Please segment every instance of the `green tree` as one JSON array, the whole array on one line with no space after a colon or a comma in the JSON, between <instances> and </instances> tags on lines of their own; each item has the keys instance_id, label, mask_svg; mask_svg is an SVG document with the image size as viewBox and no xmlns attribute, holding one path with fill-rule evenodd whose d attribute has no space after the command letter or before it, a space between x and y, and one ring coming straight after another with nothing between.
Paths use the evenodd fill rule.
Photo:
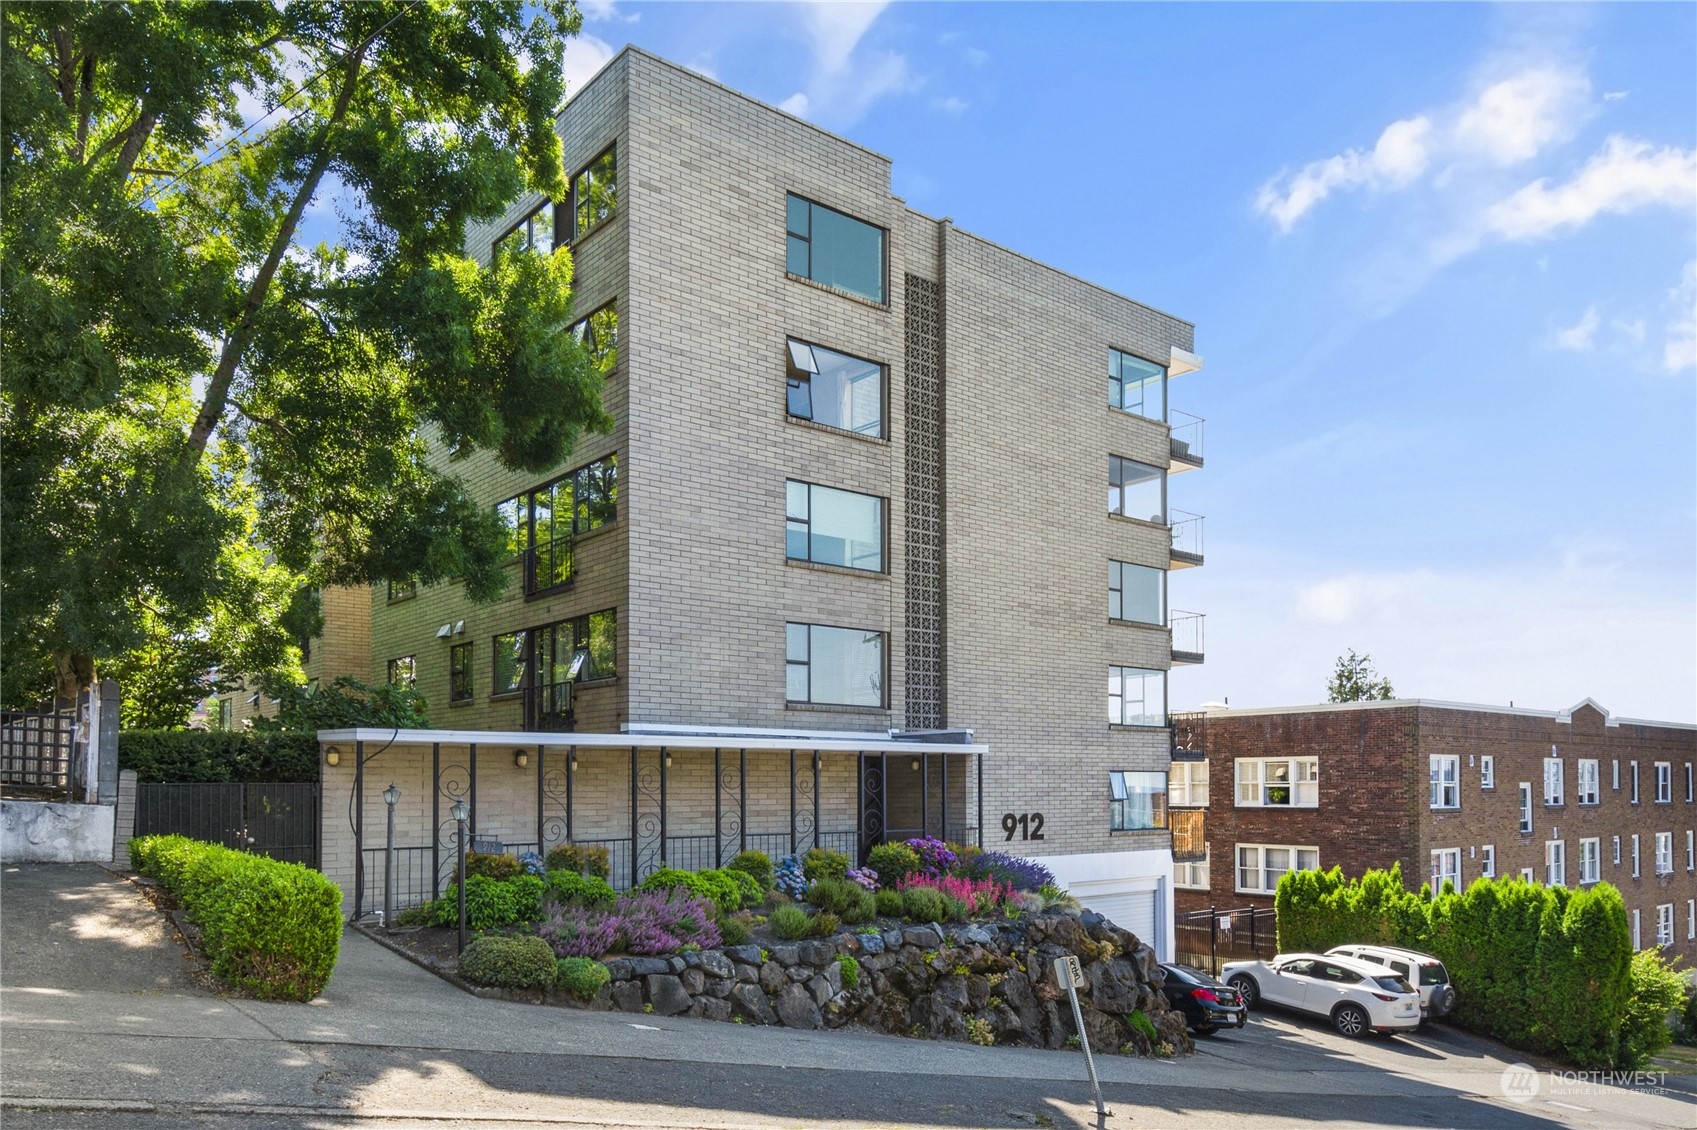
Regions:
<instances>
[{"instance_id":1,"label":"green tree","mask_svg":"<svg viewBox=\"0 0 1697 1130\"><path fill-rule=\"evenodd\" d=\"M7 698L24 696L51 669L60 694L87 683L100 663L177 647L182 665L213 657L219 670L292 673L296 659L288 613L301 587L461 577L474 599L494 599L505 581L503 535L493 513L472 503L456 471L460 459L486 449L508 467L538 472L564 461L581 432L611 427L600 405L601 370L571 333L570 253L499 255L485 268L462 253L467 222L495 217L523 191L565 195L554 115L563 98L562 48L581 20L570 2L430 4L415 1L184 3L7 3L0 63L1 299L5 378L0 390L1 645ZM305 215L335 206L335 240L303 248L296 239Z\"/></svg>"},{"instance_id":2,"label":"green tree","mask_svg":"<svg viewBox=\"0 0 1697 1130\"><path fill-rule=\"evenodd\" d=\"M1369 655L1357 655L1352 649L1344 656L1339 658L1328 688L1328 701L1333 703L1376 700L1389 700L1395 697L1389 678L1378 677Z\"/></svg>"}]
</instances>

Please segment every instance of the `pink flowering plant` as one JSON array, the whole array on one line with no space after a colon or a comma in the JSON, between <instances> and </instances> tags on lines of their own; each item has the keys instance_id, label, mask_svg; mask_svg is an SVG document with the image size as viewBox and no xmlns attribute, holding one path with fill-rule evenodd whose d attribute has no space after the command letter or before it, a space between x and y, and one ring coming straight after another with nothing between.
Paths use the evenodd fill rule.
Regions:
<instances>
[{"instance_id":1,"label":"pink flowering plant","mask_svg":"<svg viewBox=\"0 0 1697 1130\"><path fill-rule=\"evenodd\" d=\"M869 867L848 869L845 877L866 890L876 892L880 887L880 879L877 871Z\"/></svg>"},{"instance_id":2,"label":"pink flowering plant","mask_svg":"<svg viewBox=\"0 0 1697 1130\"><path fill-rule=\"evenodd\" d=\"M718 946L721 940L711 903L690 894L686 887L653 891L633 891L619 897L611 909L555 905L539 927L539 933L561 957L596 957L619 950L638 955L661 955L678 953L686 943L705 948Z\"/></svg>"},{"instance_id":3,"label":"pink flowering plant","mask_svg":"<svg viewBox=\"0 0 1697 1130\"><path fill-rule=\"evenodd\" d=\"M903 891L915 887L924 887L934 889L966 906L970 914L976 917L1000 915L1013 893L1011 886L991 878L971 879L950 875L938 877L916 874L904 879L898 886Z\"/></svg>"}]
</instances>

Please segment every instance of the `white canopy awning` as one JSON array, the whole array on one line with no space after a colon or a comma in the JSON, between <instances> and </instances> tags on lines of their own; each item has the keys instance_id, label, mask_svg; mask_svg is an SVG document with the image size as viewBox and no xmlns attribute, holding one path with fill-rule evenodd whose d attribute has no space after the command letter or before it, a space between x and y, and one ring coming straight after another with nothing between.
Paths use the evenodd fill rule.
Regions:
<instances>
[{"instance_id":1,"label":"white canopy awning","mask_svg":"<svg viewBox=\"0 0 1697 1130\"><path fill-rule=\"evenodd\" d=\"M899 732L795 731L656 726L615 733L410 729L367 727L318 731L317 738L321 745L363 743L393 746L467 745L594 749L666 748L673 751L684 750L814 751L918 756L924 754L989 754L988 745L966 741L935 740L953 735L930 733L899 737ZM959 731L970 739L970 731Z\"/></svg>"}]
</instances>

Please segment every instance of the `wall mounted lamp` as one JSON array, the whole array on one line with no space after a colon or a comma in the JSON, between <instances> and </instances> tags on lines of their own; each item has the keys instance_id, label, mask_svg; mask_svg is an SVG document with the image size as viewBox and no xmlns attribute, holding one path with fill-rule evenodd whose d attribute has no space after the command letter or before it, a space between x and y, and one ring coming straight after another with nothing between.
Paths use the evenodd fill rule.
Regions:
<instances>
[{"instance_id":1,"label":"wall mounted lamp","mask_svg":"<svg viewBox=\"0 0 1697 1130\"><path fill-rule=\"evenodd\" d=\"M910 765L910 769L916 772L920 770L921 766L920 759L916 757L911 760Z\"/></svg>"},{"instance_id":2,"label":"wall mounted lamp","mask_svg":"<svg viewBox=\"0 0 1697 1130\"><path fill-rule=\"evenodd\" d=\"M524 749L514 749L514 762L515 766L522 769L528 766L528 751Z\"/></svg>"},{"instance_id":3,"label":"wall mounted lamp","mask_svg":"<svg viewBox=\"0 0 1697 1130\"><path fill-rule=\"evenodd\" d=\"M340 751L338 747L334 746L328 746L325 752L325 760L326 764L332 767L338 766L340 761Z\"/></svg>"}]
</instances>

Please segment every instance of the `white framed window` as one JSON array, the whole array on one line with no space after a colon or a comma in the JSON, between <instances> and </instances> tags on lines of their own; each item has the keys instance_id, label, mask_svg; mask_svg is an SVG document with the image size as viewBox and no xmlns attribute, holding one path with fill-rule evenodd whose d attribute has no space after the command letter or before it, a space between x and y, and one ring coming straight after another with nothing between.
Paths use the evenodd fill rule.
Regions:
<instances>
[{"instance_id":1,"label":"white framed window","mask_svg":"<svg viewBox=\"0 0 1697 1130\"><path fill-rule=\"evenodd\" d=\"M1482 866L1480 871L1485 878L1494 878L1496 874L1496 859L1494 845L1484 845L1481 849Z\"/></svg>"},{"instance_id":2,"label":"white framed window","mask_svg":"<svg viewBox=\"0 0 1697 1130\"><path fill-rule=\"evenodd\" d=\"M1434 809L1450 809L1459 808L1459 757L1454 755L1431 755L1429 759L1429 806Z\"/></svg>"},{"instance_id":3,"label":"white framed window","mask_svg":"<svg viewBox=\"0 0 1697 1130\"><path fill-rule=\"evenodd\" d=\"M1629 800L1631 804L1639 804L1639 769L1637 760L1633 760L1630 764L1630 795Z\"/></svg>"},{"instance_id":4,"label":"white framed window","mask_svg":"<svg viewBox=\"0 0 1697 1130\"><path fill-rule=\"evenodd\" d=\"M1441 892L1443 882L1448 881L1455 888L1459 890L1461 885L1461 853L1459 848L1436 849L1430 853L1431 861L1431 882L1434 895Z\"/></svg>"},{"instance_id":5,"label":"white framed window","mask_svg":"<svg viewBox=\"0 0 1697 1130\"><path fill-rule=\"evenodd\" d=\"M1532 787L1530 782L1521 782L1518 787L1519 791L1519 831L1523 834L1530 834L1533 829Z\"/></svg>"},{"instance_id":6,"label":"white framed window","mask_svg":"<svg viewBox=\"0 0 1697 1130\"><path fill-rule=\"evenodd\" d=\"M1522 868L1520 872L1520 879L1525 882L1534 882L1534 873L1533 868L1527 868Z\"/></svg>"},{"instance_id":7,"label":"white framed window","mask_svg":"<svg viewBox=\"0 0 1697 1130\"><path fill-rule=\"evenodd\" d=\"M1236 853L1237 891L1247 893L1273 894L1283 874L1293 870L1319 870L1319 848L1275 845L1239 844Z\"/></svg>"},{"instance_id":8,"label":"white framed window","mask_svg":"<svg viewBox=\"0 0 1697 1130\"><path fill-rule=\"evenodd\" d=\"M1582 885L1600 881L1600 838L1584 838L1579 841L1580 850L1579 859L1579 881Z\"/></svg>"},{"instance_id":9,"label":"white framed window","mask_svg":"<svg viewBox=\"0 0 1697 1130\"><path fill-rule=\"evenodd\" d=\"M1640 875L1640 836L1632 833L1630 842L1631 856L1631 876L1637 879Z\"/></svg>"},{"instance_id":10,"label":"white framed window","mask_svg":"<svg viewBox=\"0 0 1697 1130\"><path fill-rule=\"evenodd\" d=\"M1545 758L1544 763L1544 775L1543 796L1545 807L1563 806L1564 802L1563 793L1563 773L1562 760L1558 758Z\"/></svg>"},{"instance_id":11,"label":"white framed window","mask_svg":"<svg viewBox=\"0 0 1697 1130\"><path fill-rule=\"evenodd\" d=\"M1686 869L1690 871L1697 870L1697 833L1692 830L1686 830Z\"/></svg>"},{"instance_id":12,"label":"white framed window","mask_svg":"<svg viewBox=\"0 0 1697 1130\"><path fill-rule=\"evenodd\" d=\"M1620 787L1620 762L1618 758L1612 760L1611 767L1611 786L1614 791L1619 791Z\"/></svg>"},{"instance_id":13,"label":"white framed window","mask_svg":"<svg viewBox=\"0 0 1697 1130\"><path fill-rule=\"evenodd\" d=\"M1566 860L1564 840L1546 841L1546 884L1550 886L1565 886L1566 875L1565 864Z\"/></svg>"},{"instance_id":14,"label":"white framed window","mask_svg":"<svg viewBox=\"0 0 1697 1130\"><path fill-rule=\"evenodd\" d=\"M1480 760L1480 786L1482 790L1494 790L1495 786L1494 771L1494 755L1481 755Z\"/></svg>"},{"instance_id":15,"label":"white framed window","mask_svg":"<svg viewBox=\"0 0 1697 1130\"><path fill-rule=\"evenodd\" d=\"M1672 874L1673 868L1673 841L1671 832L1657 832L1655 836L1655 870L1658 875Z\"/></svg>"},{"instance_id":16,"label":"white framed window","mask_svg":"<svg viewBox=\"0 0 1697 1130\"><path fill-rule=\"evenodd\" d=\"M1697 899L1692 899L1687 902L1688 920L1688 927L1687 936L1688 940L1697 939Z\"/></svg>"},{"instance_id":17,"label":"white framed window","mask_svg":"<svg viewBox=\"0 0 1697 1130\"><path fill-rule=\"evenodd\" d=\"M1613 865L1618 867L1621 863L1621 838L1618 834L1612 837L1612 859Z\"/></svg>"},{"instance_id":18,"label":"white framed window","mask_svg":"<svg viewBox=\"0 0 1697 1130\"><path fill-rule=\"evenodd\" d=\"M1639 909L1635 908L1631 912L1631 933L1632 947L1635 951L1641 948L1641 915Z\"/></svg>"},{"instance_id":19,"label":"white framed window","mask_svg":"<svg viewBox=\"0 0 1697 1130\"><path fill-rule=\"evenodd\" d=\"M1577 803L1581 805L1595 805L1600 804L1599 763L1595 760L1585 759L1577 761Z\"/></svg>"},{"instance_id":20,"label":"white framed window","mask_svg":"<svg viewBox=\"0 0 1697 1130\"><path fill-rule=\"evenodd\" d=\"M1210 880L1211 845L1205 845L1205 858L1201 861L1176 861L1174 868L1174 884L1176 888L1205 890L1209 888Z\"/></svg>"},{"instance_id":21,"label":"white framed window","mask_svg":"<svg viewBox=\"0 0 1697 1130\"><path fill-rule=\"evenodd\" d=\"M1169 772L1168 804L1172 807L1208 807L1209 764L1205 761L1174 761Z\"/></svg>"},{"instance_id":22,"label":"white framed window","mask_svg":"<svg viewBox=\"0 0 1697 1130\"><path fill-rule=\"evenodd\" d=\"M1313 808L1318 806L1318 758L1241 758L1234 761L1236 806L1241 807L1288 807Z\"/></svg>"},{"instance_id":23,"label":"white framed window","mask_svg":"<svg viewBox=\"0 0 1697 1130\"><path fill-rule=\"evenodd\" d=\"M1657 905L1656 941L1659 948L1666 948L1672 945L1674 940L1674 907L1672 903Z\"/></svg>"},{"instance_id":24,"label":"white framed window","mask_svg":"<svg viewBox=\"0 0 1697 1130\"><path fill-rule=\"evenodd\" d=\"M1654 766L1655 780L1655 803L1662 804L1672 803L1672 767L1670 762L1655 762Z\"/></svg>"}]
</instances>

